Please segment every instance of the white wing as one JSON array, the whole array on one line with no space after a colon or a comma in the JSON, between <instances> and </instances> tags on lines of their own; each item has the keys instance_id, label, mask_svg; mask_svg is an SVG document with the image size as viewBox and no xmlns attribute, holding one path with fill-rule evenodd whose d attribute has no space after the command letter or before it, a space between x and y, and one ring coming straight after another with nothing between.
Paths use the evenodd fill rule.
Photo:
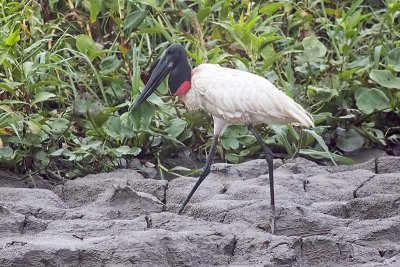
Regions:
<instances>
[{"instance_id":1,"label":"white wing","mask_svg":"<svg viewBox=\"0 0 400 267\"><path fill-rule=\"evenodd\" d=\"M193 70L192 81L192 87L189 91L184 100L189 107L196 108L203 108L212 115L225 121L230 124L261 124L259 123L274 124L290 123L299 124L308 127L314 126L311 115L292 99L279 90L271 83L267 80L259 76L246 72L238 70L226 68L213 64L203 64Z\"/></svg>"}]
</instances>

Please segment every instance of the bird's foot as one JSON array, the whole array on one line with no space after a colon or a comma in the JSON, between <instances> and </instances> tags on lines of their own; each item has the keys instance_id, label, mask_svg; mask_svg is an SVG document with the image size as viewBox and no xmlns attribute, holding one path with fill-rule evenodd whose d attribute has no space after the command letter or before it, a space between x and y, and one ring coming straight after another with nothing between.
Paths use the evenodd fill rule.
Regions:
<instances>
[{"instance_id":1,"label":"bird's foot","mask_svg":"<svg viewBox=\"0 0 400 267\"><path fill-rule=\"evenodd\" d=\"M181 215L185 207L186 206L181 206L178 212L178 215Z\"/></svg>"}]
</instances>

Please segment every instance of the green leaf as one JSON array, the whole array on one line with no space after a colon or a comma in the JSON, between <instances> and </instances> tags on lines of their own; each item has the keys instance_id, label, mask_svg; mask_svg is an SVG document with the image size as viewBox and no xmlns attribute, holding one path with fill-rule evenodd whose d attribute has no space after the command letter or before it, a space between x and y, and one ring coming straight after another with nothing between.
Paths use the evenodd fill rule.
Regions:
<instances>
[{"instance_id":1,"label":"green leaf","mask_svg":"<svg viewBox=\"0 0 400 267\"><path fill-rule=\"evenodd\" d=\"M355 129L346 130L342 128L337 128L335 132L339 135L338 136L336 144L338 148L339 148L343 151L348 152L354 151L360 148L364 145L365 141L365 138L358 133Z\"/></svg>"},{"instance_id":2,"label":"green leaf","mask_svg":"<svg viewBox=\"0 0 400 267\"><path fill-rule=\"evenodd\" d=\"M225 155L225 159L229 162L235 163L236 164L240 162L240 158L239 155L238 155L234 153L228 153Z\"/></svg>"},{"instance_id":3,"label":"green leaf","mask_svg":"<svg viewBox=\"0 0 400 267\"><path fill-rule=\"evenodd\" d=\"M283 2L272 2L274 3L269 3L264 5L259 9L259 13L264 14L268 14L266 15L271 16L277 12L284 4Z\"/></svg>"},{"instance_id":4,"label":"green leaf","mask_svg":"<svg viewBox=\"0 0 400 267\"><path fill-rule=\"evenodd\" d=\"M286 150L286 152L290 155L288 156L293 156L295 153L295 148L289 141L287 137L286 131L283 129L287 128L287 126L275 125L271 125L272 130L276 133L276 139L278 140L279 144L283 146Z\"/></svg>"},{"instance_id":5,"label":"green leaf","mask_svg":"<svg viewBox=\"0 0 400 267\"><path fill-rule=\"evenodd\" d=\"M17 43L20 39L20 29L18 26L18 29L14 31L14 32L10 34L8 38L6 39L5 44L9 46L12 46Z\"/></svg>"},{"instance_id":6,"label":"green leaf","mask_svg":"<svg viewBox=\"0 0 400 267\"><path fill-rule=\"evenodd\" d=\"M333 155L329 150L328 146L325 143L323 139L319 134L314 131L316 130L304 129L303 131L308 133L311 134L322 148L323 149L327 156L327 158L329 158L335 166L337 165L333 157L334 153Z\"/></svg>"},{"instance_id":7,"label":"green leaf","mask_svg":"<svg viewBox=\"0 0 400 267\"><path fill-rule=\"evenodd\" d=\"M74 113L79 115L88 113L89 111L90 115L98 115L104 108L98 98L88 93L85 93L78 95L73 102Z\"/></svg>"},{"instance_id":8,"label":"green leaf","mask_svg":"<svg viewBox=\"0 0 400 267\"><path fill-rule=\"evenodd\" d=\"M68 128L69 124L69 122L67 119L63 118L57 118L49 122L46 123L51 127L52 131L53 132L59 134L61 133Z\"/></svg>"},{"instance_id":9,"label":"green leaf","mask_svg":"<svg viewBox=\"0 0 400 267\"><path fill-rule=\"evenodd\" d=\"M0 83L0 88L2 88L4 89L15 96L17 96L16 91L17 90L19 86L23 85L23 83L17 82L8 82L6 83Z\"/></svg>"},{"instance_id":10,"label":"green leaf","mask_svg":"<svg viewBox=\"0 0 400 267\"><path fill-rule=\"evenodd\" d=\"M363 134L366 134L372 141L381 143L383 146L387 146L386 138L384 133L381 130L373 128L367 127L363 129L361 129ZM389 141L389 138L388 139Z\"/></svg>"},{"instance_id":11,"label":"green leaf","mask_svg":"<svg viewBox=\"0 0 400 267\"><path fill-rule=\"evenodd\" d=\"M394 76L391 71L385 70L372 70L370 74L370 78L375 82L382 86L389 88L396 89L400 89L400 78Z\"/></svg>"},{"instance_id":12,"label":"green leaf","mask_svg":"<svg viewBox=\"0 0 400 267\"><path fill-rule=\"evenodd\" d=\"M38 92L40 93L36 94L34 99L32 103L30 104L33 105L37 103L42 102L43 102L53 97L56 97L56 95L52 93L48 92Z\"/></svg>"},{"instance_id":13,"label":"green leaf","mask_svg":"<svg viewBox=\"0 0 400 267\"><path fill-rule=\"evenodd\" d=\"M256 138L252 135L247 135L245 136L241 136L237 137L237 141L238 140L240 144L247 146L249 146L257 142Z\"/></svg>"},{"instance_id":14,"label":"green leaf","mask_svg":"<svg viewBox=\"0 0 400 267\"><path fill-rule=\"evenodd\" d=\"M111 116L103 127L105 132L111 137L115 139L118 139L121 135L121 131L122 127L120 118L119 118L112 116Z\"/></svg>"},{"instance_id":15,"label":"green leaf","mask_svg":"<svg viewBox=\"0 0 400 267\"><path fill-rule=\"evenodd\" d=\"M25 61L27 62L23 62L23 70L26 78L27 78L32 74L30 73L33 67L33 62L29 61Z\"/></svg>"},{"instance_id":16,"label":"green leaf","mask_svg":"<svg viewBox=\"0 0 400 267\"><path fill-rule=\"evenodd\" d=\"M40 150L33 154L33 157L37 164L40 164L38 165L43 166L49 164L50 161L49 156L45 151L41 150Z\"/></svg>"},{"instance_id":17,"label":"green leaf","mask_svg":"<svg viewBox=\"0 0 400 267\"><path fill-rule=\"evenodd\" d=\"M102 142L98 140L91 140L86 144L81 146L81 149L85 151L91 149L95 149L99 148L102 144Z\"/></svg>"},{"instance_id":18,"label":"green leaf","mask_svg":"<svg viewBox=\"0 0 400 267\"><path fill-rule=\"evenodd\" d=\"M102 0L90 0L90 18L92 23L94 23L96 20L101 6Z\"/></svg>"},{"instance_id":19,"label":"green leaf","mask_svg":"<svg viewBox=\"0 0 400 267\"><path fill-rule=\"evenodd\" d=\"M227 127L225 131L223 136L227 138L230 137L236 138L241 136L248 135L248 130L246 126L240 125L232 125L228 127Z\"/></svg>"},{"instance_id":20,"label":"green leaf","mask_svg":"<svg viewBox=\"0 0 400 267\"><path fill-rule=\"evenodd\" d=\"M375 47L374 52L374 68L378 68L378 67L380 63L380 58L382 50L382 45L379 45Z\"/></svg>"},{"instance_id":21,"label":"green leaf","mask_svg":"<svg viewBox=\"0 0 400 267\"><path fill-rule=\"evenodd\" d=\"M171 169L169 170L172 171L192 171L191 169L181 166L176 166Z\"/></svg>"},{"instance_id":22,"label":"green leaf","mask_svg":"<svg viewBox=\"0 0 400 267\"><path fill-rule=\"evenodd\" d=\"M332 153L328 153L324 151L319 151L311 149L301 149L299 152L299 154L306 155L316 159L320 159L329 158L327 159L333 158L334 161L339 162L346 164L353 164L356 162L355 161L347 157Z\"/></svg>"},{"instance_id":23,"label":"green leaf","mask_svg":"<svg viewBox=\"0 0 400 267\"><path fill-rule=\"evenodd\" d=\"M203 7L205 8L201 8L197 13L197 16L199 23L202 23L205 18L208 17L211 11L211 8L209 7Z\"/></svg>"},{"instance_id":24,"label":"green leaf","mask_svg":"<svg viewBox=\"0 0 400 267\"><path fill-rule=\"evenodd\" d=\"M139 10L131 13L125 18L124 24L124 28L125 30L128 29L135 30L141 25L143 21L146 17L148 15L148 11L146 10Z\"/></svg>"},{"instance_id":25,"label":"green leaf","mask_svg":"<svg viewBox=\"0 0 400 267\"><path fill-rule=\"evenodd\" d=\"M38 122L32 121L25 121L25 122L28 126L30 130L33 134L38 134L40 131L41 130L37 123Z\"/></svg>"},{"instance_id":26,"label":"green leaf","mask_svg":"<svg viewBox=\"0 0 400 267\"><path fill-rule=\"evenodd\" d=\"M153 116L154 118L155 111L150 105L149 103L145 102L138 107L134 110L128 114L128 120L132 121L132 123L135 129L137 129L148 130L152 121Z\"/></svg>"},{"instance_id":27,"label":"green leaf","mask_svg":"<svg viewBox=\"0 0 400 267\"><path fill-rule=\"evenodd\" d=\"M117 157L120 157L124 155L132 155L137 156L141 151L141 149L137 147L121 146L113 150Z\"/></svg>"},{"instance_id":28,"label":"green leaf","mask_svg":"<svg viewBox=\"0 0 400 267\"><path fill-rule=\"evenodd\" d=\"M388 53L386 57L386 61L388 65L399 66L400 66L400 48L395 48Z\"/></svg>"},{"instance_id":29,"label":"green leaf","mask_svg":"<svg viewBox=\"0 0 400 267\"><path fill-rule=\"evenodd\" d=\"M355 68L349 69L339 74L339 77L344 80L347 80L348 79L355 73L359 70L361 69L361 67L357 67Z\"/></svg>"},{"instance_id":30,"label":"green leaf","mask_svg":"<svg viewBox=\"0 0 400 267\"><path fill-rule=\"evenodd\" d=\"M100 64L101 73L104 74L109 74L109 73L117 71L123 64L123 61L118 59L115 55L113 55L103 59Z\"/></svg>"},{"instance_id":31,"label":"green leaf","mask_svg":"<svg viewBox=\"0 0 400 267\"><path fill-rule=\"evenodd\" d=\"M226 138L225 140L225 138L221 140L221 143L224 148L228 150L233 149L238 149L240 144L239 145L239 141L235 138Z\"/></svg>"},{"instance_id":32,"label":"green leaf","mask_svg":"<svg viewBox=\"0 0 400 267\"><path fill-rule=\"evenodd\" d=\"M3 160L12 160L13 156L14 156L14 152L13 149L7 146L8 147L5 147L1 149L0 150L0 159Z\"/></svg>"},{"instance_id":33,"label":"green leaf","mask_svg":"<svg viewBox=\"0 0 400 267\"><path fill-rule=\"evenodd\" d=\"M91 37L87 35L81 34L76 37L76 46L79 51L80 52L86 55L92 60L97 57L98 57L103 53L101 49L98 47L97 43L93 41Z\"/></svg>"},{"instance_id":34,"label":"green leaf","mask_svg":"<svg viewBox=\"0 0 400 267\"><path fill-rule=\"evenodd\" d=\"M358 93L358 97L356 96L357 94L355 94L356 102L357 107L364 113L367 114L371 114L373 111L378 110L383 110L391 107L389 98L386 95L382 90L379 90L374 88L370 89L364 88L360 88L361 92L362 93Z\"/></svg>"},{"instance_id":35,"label":"green leaf","mask_svg":"<svg viewBox=\"0 0 400 267\"><path fill-rule=\"evenodd\" d=\"M29 104L25 102L24 101L14 100L13 100L5 100L1 101L1 104Z\"/></svg>"},{"instance_id":36,"label":"green leaf","mask_svg":"<svg viewBox=\"0 0 400 267\"><path fill-rule=\"evenodd\" d=\"M40 48L50 40L52 38L43 38L45 39L41 39L37 41L28 47L24 49L24 53L27 54L28 54L36 49L39 49Z\"/></svg>"},{"instance_id":37,"label":"green leaf","mask_svg":"<svg viewBox=\"0 0 400 267\"><path fill-rule=\"evenodd\" d=\"M176 138L183 132L185 128L187 123L183 120L178 118L171 120L171 124L166 130L169 136L175 137Z\"/></svg>"},{"instance_id":38,"label":"green leaf","mask_svg":"<svg viewBox=\"0 0 400 267\"><path fill-rule=\"evenodd\" d=\"M316 36L311 36L304 38L302 42L305 52L309 58L314 58L318 57L320 58L325 56L327 51L327 50L323 43L318 40Z\"/></svg>"},{"instance_id":39,"label":"green leaf","mask_svg":"<svg viewBox=\"0 0 400 267\"><path fill-rule=\"evenodd\" d=\"M307 89L307 94L309 97L322 102L330 102L332 98L339 95L337 90L325 87L318 87L311 85L309 85Z\"/></svg>"},{"instance_id":40,"label":"green leaf","mask_svg":"<svg viewBox=\"0 0 400 267\"><path fill-rule=\"evenodd\" d=\"M146 5L150 6L157 10L158 10L162 9L160 8L160 4L155 0L130 0L130 2L143 4Z\"/></svg>"},{"instance_id":41,"label":"green leaf","mask_svg":"<svg viewBox=\"0 0 400 267\"><path fill-rule=\"evenodd\" d=\"M355 61L349 62L347 66L350 70L358 67L365 68L369 67L370 63L370 61L369 57L361 57Z\"/></svg>"},{"instance_id":42,"label":"green leaf","mask_svg":"<svg viewBox=\"0 0 400 267\"><path fill-rule=\"evenodd\" d=\"M63 148L61 148L51 153L50 156L55 156L53 157L60 156L63 154L63 153L65 149Z\"/></svg>"},{"instance_id":43,"label":"green leaf","mask_svg":"<svg viewBox=\"0 0 400 267\"><path fill-rule=\"evenodd\" d=\"M168 42L173 43L175 42L174 38L171 36L170 31L169 32L167 27L167 29L155 18L153 18L154 28L155 29L157 33L161 33ZM143 30L142 33L144 33Z\"/></svg>"}]
</instances>

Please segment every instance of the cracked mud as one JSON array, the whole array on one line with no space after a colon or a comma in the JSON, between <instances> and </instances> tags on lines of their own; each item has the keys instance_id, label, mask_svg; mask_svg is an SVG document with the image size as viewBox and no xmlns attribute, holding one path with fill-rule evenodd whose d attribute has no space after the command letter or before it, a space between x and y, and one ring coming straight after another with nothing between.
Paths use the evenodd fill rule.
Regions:
<instances>
[{"instance_id":1,"label":"cracked mud","mask_svg":"<svg viewBox=\"0 0 400 267\"><path fill-rule=\"evenodd\" d=\"M199 188L182 216L176 214L179 206L195 183L196 178L184 177L169 182L144 178L137 172L130 170L120 170L106 174L91 175L67 182L52 189L27 189L23 184L0 181L0 266L239 266L400 266L400 157L384 157L352 166L325 167L301 158L283 163L278 160L274 163L275 172L277 217L275 235L269 234L269 191L266 161L256 160L237 165L218 164L213 166L213 171Z\"/></svg>"}]
</instances>

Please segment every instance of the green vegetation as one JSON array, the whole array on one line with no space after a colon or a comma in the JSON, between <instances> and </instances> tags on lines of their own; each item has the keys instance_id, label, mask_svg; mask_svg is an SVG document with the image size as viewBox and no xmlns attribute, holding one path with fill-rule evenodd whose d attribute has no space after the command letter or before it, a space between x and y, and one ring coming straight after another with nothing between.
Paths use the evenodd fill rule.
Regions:
<instances>
[{"instance_id":1,"label":"green vegetation","mask_svg":"<svg viewBox=\"0 0 400 267\"><path fill-rule=\"evenodd\" d=\"M212 134L212 119L203 113L187 111L177 98L169 96L165 83L139 110L130 113L129 108L148 76L147 72L154 61L171 42L180 42L186 46L193 66L206 62L247 70L267 78L308 109L315 118L317 128L303 131L291 126L260 127L267 142L275 152L349 162L341 153L353 151L363 146L376 146L390 150L400 143L400 0L364 1L346 1L320 0L260 2L209 0L181 1L135 0L72 0L14 1L0 0L0 166L20 174L30 175L38 173L50 179L59 179L126 166L133 158L148 159L157 165L188 146L196 155L204 153L210 144L209 138ZM227 161L238 162L259 152L259 147L245 127L230 127L222 138L220 153Z\"/></svg>"}]
</instances>

